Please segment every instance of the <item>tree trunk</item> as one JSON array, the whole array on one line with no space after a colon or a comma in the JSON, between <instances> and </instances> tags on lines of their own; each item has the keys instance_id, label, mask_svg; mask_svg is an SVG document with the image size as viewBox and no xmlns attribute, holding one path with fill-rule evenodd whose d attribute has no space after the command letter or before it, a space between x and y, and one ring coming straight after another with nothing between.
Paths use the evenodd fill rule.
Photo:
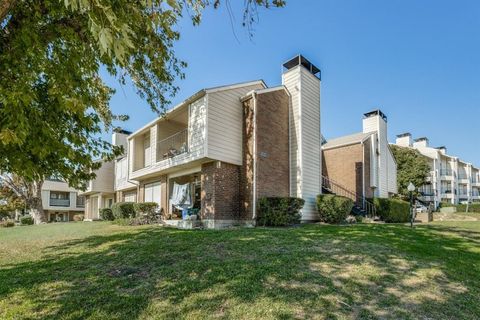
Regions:
<instances>
[{"instance_id":1,"label":"tree trunk","mask_svg":"<svg viewBox=\"0 0 480 320\"><path fill-rule=\"evenodd\" d=\"M43 209L43 206L41 194L41 190L43 185L43 181L39 181L41 182L34 182L33 185L33 193L29 205L31 214L35 222L35 224L39 224L47 222L46 221L45 213Z\"/></svg>"}]
</instances>

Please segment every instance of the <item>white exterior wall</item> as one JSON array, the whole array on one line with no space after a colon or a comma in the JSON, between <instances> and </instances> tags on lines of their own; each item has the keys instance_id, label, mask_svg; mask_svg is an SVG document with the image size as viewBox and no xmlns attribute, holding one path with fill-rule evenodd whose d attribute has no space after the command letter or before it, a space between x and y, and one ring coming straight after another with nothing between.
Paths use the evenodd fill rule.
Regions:
<instances>
[{"instance_id":1,"label":"white exterior wall","mask_svg":"<svg viewBox=\"0 0 480 320\"><path fill-rule=\"evenodd\" d=\"M81 192L73 188L69 187L67 183L63 182L46 180L43 185L41 193L42 199L42 205L44 210L59 211L84 211L83 207L78 208L76 202L77 194ZM50 191L69 192L70 206L66 207L60 206L50 206Z\"/></svg>"},{"instance_id":2,"label":"white exterior wall","mask_svg":"<svg viewBox=\"0 0 480 320\"><path fill-rule=\"evenodd\" d=\"M257 89L262 89L265 87L259 83L254 85L225 90L209 93L207 93L208 109L208 120L207 157L218 160L237 165L242 165L243 161L242 147L243 145L243 105L239 99L250 91Z\"/></svg>"},{"instance_id":3,"label":"white exterior wall","mask_svg":"<svg viewBox=\"0 0 480 320\"><path fill-rule=\"evenodd\" d=\"M291 195L305 199L305 205L302 211L302 220L307 221L318 220L318 215L316 207L316 196L321 193L321 177L322 173L321 158L320 98L320 80L302 66L297 66L285 72L282 76L282 82L285 86L291 95L290 132L290 169Z\"/></svg>"},{"instance_id":4,"label":"white exterior wall","mask_svg":"<svg viewBox=\"0 0 480 320\"><path fill-rule=\"evenodd\" d=\"M96 178L90 181L87 189L85 193L94 192L101 192L110 193L114 192L114 184L115 166L113 161L108 162L104 162L100 168L96 172Z\"/></svg>"},{"instance_id":5,"label":"white exterior wall","mask_svg":"<svg viewBox=\"0 0 480 320\"><path fill-rule=\"evenodd\" d=\"M377 156L374 148L374 155L377 159L376 161L377 171L375 175L377 178L375 193L375 197L388 198L390 193L397 193L397 176L396 163L389 147L387 133L387 123L380 115L377 115L368 117L363 120L363 133L375 132L377 133L378 145L377 144L378 152L378 156Z\"/></svg>"}]
</instances>

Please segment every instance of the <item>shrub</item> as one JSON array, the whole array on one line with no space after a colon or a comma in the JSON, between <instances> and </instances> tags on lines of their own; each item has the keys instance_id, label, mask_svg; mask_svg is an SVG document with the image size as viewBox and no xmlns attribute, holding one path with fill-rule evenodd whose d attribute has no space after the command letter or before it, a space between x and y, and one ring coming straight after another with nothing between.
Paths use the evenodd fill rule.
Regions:
<instances>
[{"instance_id":1,"label":"shrub","mask_svg":"<svg viewBox=\"0 0 480 320\"><path fill-rule=\"evenodd\" d=\"M135 217L135 212L133 207L134 203L132 202L119 202L113 204L111 209L114 217L116 219L131 218Z\"/></svg>"},{"instance_id":2,"label":"shrub","mask_svg":"<svg viewBox=\"0 0 480 320\"><path fill-rule=\"evenodd\" d=\"M107 221L113 221L115 218L113 214L113 212L111 208L103 208L99 210L100 216L101 219Z\"/></svg>"},{"instance_id":3,"label":"shrub","mask_svg":"<svg viewBox=\"0 0 480 320\"><path fill-rule=\"evenodd\" d=\"M304 204L304 200L299 198L289 197L265 197L258 200L257 218L256 219L257 225L264 226L287 226L299 223L301 218L300 211Z\"/></svg>"},{"instance_id":4,"label":"shrub","mask_svg":"<svg viewBox=\"0 0 480 320\"><path fill-rule=\"evenodd\" d=\"M5 221L0 221L0 227L8 228L9 227L14 227L15 225L14 221L10 220L3 220Z\"/></svg>"},{"instance_id":5,"label":"shrub","mask_svg":"<svg viewBox=\"0 0 480 320\"><path fill-rule=\"evenodd\" d=\"M20 224L23 225L32 225L34 224L34 220L32 216L28 215L26 215L20 218Z\"/></svg>"},{"instance_id":6,"label":"shrub","mask_svg":"<svg viewBox=\"0 0 480 320\"><path fill-rule=\"evenodd\" d=\"M480 213L480 204L476 203L475 203L468 205L468 212L476 213ZM465 204L459 204L461 205L457 205L457 212L466 212L467 210L467 205Z\"/></svg>"},{"instance_id":7,"label":"shrub","mask_svg":"<svg viewBox=\"0 0 480 320\"><path fill-rule=\"evenodd\" d=\"M410 206L408 202L399 199L383 198L375 198L374 203L376 208L377 214L382 220L388 223L399 223L408 222L410 219Z\"/></svg>"},{"instance_id":8,"label":"shrub","mask_svg":"<svg viewBox=\"0 0 480 320\"><path fill-rule=\"evenodd\" d=\"M320 217L320 221L327 223L341 223L345 221L347 217L350 213L354 205L354 203L352 199L346 197L328 194L317 195L317 207Z\"/></svg>"},{"instance_id":9,"label":"shrub","mask_svg":"<svg viewBox=\"0 0 480 320\"><path fill-rule=\"evenodd\" d=\"M135 212L136 218L137 216L140 220L143 225L144 224L158 223L160 219L160 214L157 212L158 204L154 202L146 202L142 203L135 203L133 206Z\"/></svg>"},{"instance_id":10,"label":"shrub","mask_svg":"<svg viewBox=\"0 0 480 320\"><path fill-rule=\"evenodd\" d=\"M76 214L73 216L73 220L76 221L83 221L84 219L84 214Z\"/></svg>"}]
</instances>

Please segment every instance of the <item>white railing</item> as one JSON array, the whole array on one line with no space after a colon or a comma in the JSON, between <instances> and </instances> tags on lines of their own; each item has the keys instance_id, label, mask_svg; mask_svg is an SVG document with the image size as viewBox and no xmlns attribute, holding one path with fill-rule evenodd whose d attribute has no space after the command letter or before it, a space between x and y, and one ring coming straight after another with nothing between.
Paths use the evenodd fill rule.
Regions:
<instances>
[{"instance_id":1,"label":"white railing","mask_svg":"<svg viewBox=\"0 0 480 320\"><path fill-rule=\"evenodd\" d=\"M185 129L179 132L178 132L173 135L161 140L157 144L157 161L168 159L184 153L188 152L188 129Z\"/></svg>"},{"instance_id":2,"label":"white railing","mask_svg":"<svg viewBox=\"0 0 480 320\"><path fill-rule=\"evenodd\" d=\"M66 207L70 207L70 200L68 199L50 199L50 206Z\"/></svg>"}]
</instances>

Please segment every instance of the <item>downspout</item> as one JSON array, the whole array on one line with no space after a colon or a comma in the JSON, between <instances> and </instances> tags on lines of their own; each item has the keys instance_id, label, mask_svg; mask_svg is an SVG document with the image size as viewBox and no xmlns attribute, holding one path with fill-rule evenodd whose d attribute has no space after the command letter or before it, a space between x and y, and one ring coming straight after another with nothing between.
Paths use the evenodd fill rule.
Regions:
<instances>
[{"instance_id":1,"label":"downspout","mask_svg":"<svg viewBox=\"0 0 480 320\"><path fill-rule=\"evenodd\" d=\"M364 141L361 142L362 150L362 154L363 152L362 159L362 204L364 208L365 206L365 148Z\"/></svg>"},{"instance_id":2,"label":"downspout","mask_svg":"<svg viewBox=\"0 0 480 320\"><path fill-rule=\"evenodd\" d=\"M257 94L255 91L252 96L253 96L253 187L252 194L253 192L252 206L253 214L252 216L253 224L255 224L256 216L256 211L257 191L256 181L257 179L257 168L256 170L257 164L257 152L256 129L256 125L257 103Z\"/></svg>"}]
</instances>

